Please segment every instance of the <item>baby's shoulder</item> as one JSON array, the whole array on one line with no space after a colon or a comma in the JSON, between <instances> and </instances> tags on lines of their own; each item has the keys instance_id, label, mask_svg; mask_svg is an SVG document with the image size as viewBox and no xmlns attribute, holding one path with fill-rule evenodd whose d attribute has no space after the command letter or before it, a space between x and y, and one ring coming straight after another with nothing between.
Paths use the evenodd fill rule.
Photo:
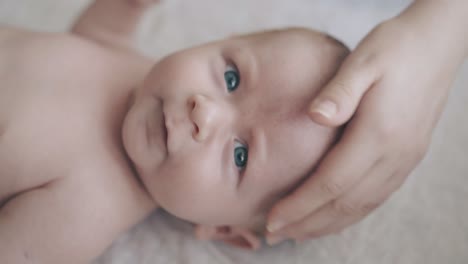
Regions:
<instances>
[{"instance_id":1,"label":"baby's shoulder","mask_svg":"<svg viewBox=\"0 0 468 264\"><path fill-rule=\"evenodd\" d=\"M39 259L46 259L50 256L42 256L44 248L61 253L66 250L80 248L77 252L68 252L79 259L81 254L96 256L111 244L120 234L139 222L154 209L147 203L147 208L142 209L145 203L137 194L129 195L128 190L128 185L122 178L110 176L114 171L102 170L102 165L99 161L89 162L85 161L80 164L82 167L71 171L69 175L55 180L43 186L23 192L9 200L4 206L0 207L0 234L5 234L9 239L8 250L27 252ZM4 241L0 240L1 248L5 249ZM21 244L27 240L28 244Z\"/></svg>"},{"instance_id":2,"label":"baby's shoulder","mask_svg":"<svg viewBox=\"0 0 468 264\"><path fill-rule=\"evenodd\" d=\"M30 79L34 79L41 83L49 83L48 87L55 87L62 88L64 83L69 87L73 83L79 83L79 87L89 87L90 85L107 86L132 83L144 76L153 62L137 52L110 47L68 32L55 33L49 32L36 32L21 28L5 26L0 26L0 81L4 84L5 80L26 76Z\"/></svg>"},{"instance_id":3,"label":"baby's shoulder","mask_svg":"<svg viewBox=\"0 0 468 264\"><path fill-rule=\"evenodd\" d=\"M7 26L2 26L0 29L0 57L4 61L13 62L17 65L21 63L24 66L37 66L39 63L44 68L58 65L72 67L89 65L89 60L92 59L95 65L99 65L110 58L115 57L116 53L80 37L69 33L36 32L25 29Z\"/></svg>"}]
</instances>

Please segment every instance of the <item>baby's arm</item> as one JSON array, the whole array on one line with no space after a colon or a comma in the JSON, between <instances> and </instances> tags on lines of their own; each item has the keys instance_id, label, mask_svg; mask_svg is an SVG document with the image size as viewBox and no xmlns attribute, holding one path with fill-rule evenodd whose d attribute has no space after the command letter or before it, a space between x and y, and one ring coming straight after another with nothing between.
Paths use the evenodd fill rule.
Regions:
<instances>
[{"instance_id":1,"label":"baby's arm","mask_svg":"<svg viewBox=\"0 0 468 264\"><path fill-rule=\"evenodd\" d=\"M115 185L90 184L89 178L85 175L80 177L66 178L53 182L41 188L32 190L20 195L9 202L0 210L0 263L36 263L40 264L87 263L104 251L112 242L118 234L128 228L130 223L140 221L148 212L139 209L135 210L130 207L126 201L115 195L110 195ZM121 207L125 208L122 215Z\"/></svg>"},{"instance_id":2,"label":"baby's arm","mask_svg":"<svg viewBox=\"0 0 468 264\"><path fill-rule=\"evenodd\" d=\"M91 39L103 44L124 48L131 47L133 35L145 11L154 3L159 2L156 0L96 0L84 11L72 27L71 32L89 39Z\"/></svg>"}]
</instances>

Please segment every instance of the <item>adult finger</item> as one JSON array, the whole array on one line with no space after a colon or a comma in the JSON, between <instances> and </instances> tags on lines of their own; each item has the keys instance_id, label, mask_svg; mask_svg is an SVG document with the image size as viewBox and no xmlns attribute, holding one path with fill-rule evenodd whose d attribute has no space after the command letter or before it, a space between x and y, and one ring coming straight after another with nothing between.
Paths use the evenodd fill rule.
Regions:
<instances>
[{"instance_id":1,"label":"adult finger","mask_svg":"<svg viewBox=\"0 0 468 264\"><path fill-rule=\"evenodd\" d=\"M361 138L366 134L361 133L362 128L357 127L353 131L353 127L348 127L352 130L344 134L341 140L327 155L321 163L315 173L310 177L296 190L292 194L278 202L269 213L267 229L271 233L278 231L287 225L299 221L309 215L327 203L335 199L345 193L362 179L366 175L368 171L379 158L375 151L375 144L373 140L368 138Z\"/></svg>"},{"instance_id":2,"label":"adult finger","mask_svg":"<svg viewBox=\"0 0 468 264\"><path fill-rule=\"evenodd\" d=\"M300 241L310 238L314 238L329 234L338 232L347 227L359 221L380 206L390 197L393 192L399 188L404 181L404 174L400 171L391 172L386 175L382 175L382 171L391 171L392 163L388 161L386 162L381 162L375 166L361 183L341 197L327 205L327 209L305 218L303 226L296 225L296 232L292 226L290 231L287 230L281 231L296 238ZM321 223L326 221L326 219L332 217L336 220L327 225L318 226L316 223Z\"/></svg>"},{"instance_id":3,"label":"adult finger","mask_svg":"<svg viewBox=\"0 0 468 264\"><path fill-rule=\"evenodd\" d=\"M360 219L368 212L364 212L369 208L363 205L361 209L361 203L359 199L348 199L351 198L355 198L356 189L361 192L363 189L368 193L367 189L372 181L366 178L368 174L353 188L349 190L341 196L328 202L316 211L312 212L302 219L280 230L276 235L270 236L269 241L272 241L271 237L284 237L286 236L300 240L306 237L317 237L325 234L329 227L340 221L345 221L350 218L355 218ZM380 162L376 162L372 168L368 171L373 171L375 167L379 167ZM277 239L273 239L274 242Z\"/></svg>"},{"instance_id":4,"label":"adult finger","mask_svg":"<svg viewBox=\"0 0 468 264\"><path fill-rule=\"evenodd\" d=\"M377 68L372 61L361 58L359 49L346 58L335 77L323 88L310 105L309 112L312 119L318 123L329 126L336 126L341 125L350 119L356 110L365 92L372 87L373 83L377 81Z\"/></svg>"}]
</instances>

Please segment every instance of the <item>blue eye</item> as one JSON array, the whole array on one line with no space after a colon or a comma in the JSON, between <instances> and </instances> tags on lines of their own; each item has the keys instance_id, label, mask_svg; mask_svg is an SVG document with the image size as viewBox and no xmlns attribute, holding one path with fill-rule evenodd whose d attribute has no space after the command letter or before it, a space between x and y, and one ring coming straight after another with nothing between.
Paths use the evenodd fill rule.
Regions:
<instances>
[{"instance_id":1,"label":"blue eye","mask_svg":"<svg viewBox=\"0 0 468 264\"><path fill-rule=\"evenodd\" d=\"M234 149L234 161L237 167L241 170L245 168L247 164L248 158L248 148L243 145L237 142L235 143L237 143Z\"/></svg>"},{"instance_id":2,"label":"blue eye","mask_svg":"<svg viewBox=\"0 0 468 264\"><path fill-rule=\"evenodd\" d=\"M225 81L228 92L232 92L236 90L238 87L240 83L240 77L237 69L231 66L228 66L228 69L225 71L224 76Z\"/></svg>"}]
</instances>

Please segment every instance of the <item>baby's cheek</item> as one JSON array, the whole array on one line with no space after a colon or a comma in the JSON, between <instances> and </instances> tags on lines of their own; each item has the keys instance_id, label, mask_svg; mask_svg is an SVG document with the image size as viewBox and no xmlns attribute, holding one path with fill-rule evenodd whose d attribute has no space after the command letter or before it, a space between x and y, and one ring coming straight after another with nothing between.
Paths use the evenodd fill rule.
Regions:
<instances>
[{"instance_id":1,"label":"baby's cheek","mask_svg":"<svg viewBox=\"0 0 468 264\"><path fill-rule=\"evenodd\" d=\"M157 201L164 209L182 219L199 223L210 221L218 215L220 208L225 208L224 204L226 200L223 196L223 186L220 186L217 182L213 181L214 177L210 177L210 172L199 170L204 166L195 166L190 162L180 162L182 159L176 162L167 162L163 168L156 174L155 190L153 195Z\"/></svg>"}]
</instances>

